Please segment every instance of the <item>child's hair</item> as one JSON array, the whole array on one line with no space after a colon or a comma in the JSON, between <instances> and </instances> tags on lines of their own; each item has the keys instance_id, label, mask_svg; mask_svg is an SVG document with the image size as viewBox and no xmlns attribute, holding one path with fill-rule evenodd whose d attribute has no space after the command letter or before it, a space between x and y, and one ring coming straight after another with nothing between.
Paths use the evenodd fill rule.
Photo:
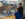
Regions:
<instances>
[{"instance_id":1,"label":"child's hair","mask_svg":"<svg viewBox=\"0 0 25 19\"><path fill-rule=\"evenodd\" d=\"M19 3L19 5L22 5L22 3Z\"/></svg>"},{"instance_id":2,"label":"child's hair","mask_svg":"<svg viewBox=\"0 0 25 19\"><path fill-rule=\"evenodd\" d=\"M18 12L18 8L16 8L15 11L17 10Z\"/></svg>"}]
</instances>

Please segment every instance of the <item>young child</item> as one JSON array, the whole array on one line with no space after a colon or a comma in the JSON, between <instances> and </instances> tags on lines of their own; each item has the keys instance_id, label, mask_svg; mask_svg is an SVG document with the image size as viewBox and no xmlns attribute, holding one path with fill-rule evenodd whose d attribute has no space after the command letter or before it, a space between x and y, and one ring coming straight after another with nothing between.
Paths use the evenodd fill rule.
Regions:
<instances>
[{"instance_id":1,"label":"young child","mask_svg":"<svg viewBox=\"0 0 25 19\"><path fill-rule=\"evenodd\" d=\"M18 10L17 8L16 11L14 15L15 15L15 19L21 19L21 14Z\"/></svg>"},{"instance_id":2,"label":"young child","mask_svg":"<svg viewBox=\"0 0 25 19\"><path fill-rule=\"evenodd\" d=\"M19 8L18 8L21 13L21 17L23 17L23 8L22 3L19 3Z\"/></svg>"}]
</instances>

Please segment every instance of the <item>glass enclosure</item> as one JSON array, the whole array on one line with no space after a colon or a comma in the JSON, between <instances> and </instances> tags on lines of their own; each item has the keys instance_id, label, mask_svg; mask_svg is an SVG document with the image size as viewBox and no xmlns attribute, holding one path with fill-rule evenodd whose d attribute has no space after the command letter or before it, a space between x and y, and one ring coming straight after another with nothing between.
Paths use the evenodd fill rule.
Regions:
<instances>
[{"instance_id":1,"label":"glass enclosure","mask_svg":"<svg viewBox=\"0 0 25 19\"><path fill-rule=\"evenodd\" d=\"M13 13L15 13L16 5L18 8L19 2L20 1L8 1L4 0L2 3L0 0L0 15L8 16L12 16ZM21 2L22 4L23 7L23 1ZM4 1L5 1L5 2L4 3Z\"/></svg>"}]
</instances>

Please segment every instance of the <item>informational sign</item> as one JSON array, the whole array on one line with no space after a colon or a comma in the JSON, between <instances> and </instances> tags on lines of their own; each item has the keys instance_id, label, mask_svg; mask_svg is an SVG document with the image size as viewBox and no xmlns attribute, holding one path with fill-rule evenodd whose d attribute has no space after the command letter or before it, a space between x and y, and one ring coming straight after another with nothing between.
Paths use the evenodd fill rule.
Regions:
<instances>
[{"instance_id":1,"label":"informational sign","mask_svg":"<svg viewBox=\"0 0 25 19\"><path fill-rule=\"evenodd\" d=\"M4 6L3 5L1 1L0 2L0 7Z\"/></svg>"},{"instance_id":2,"label":"informational sign","mask_svg":"<svg viewBox=\"0 0 25 19\"><path fill-rule=\"evenodd\" d=\"M17 3L13 1L9 1L9 2L6 3L8 4L15 4Z\"/></svg>"}]
</instances>

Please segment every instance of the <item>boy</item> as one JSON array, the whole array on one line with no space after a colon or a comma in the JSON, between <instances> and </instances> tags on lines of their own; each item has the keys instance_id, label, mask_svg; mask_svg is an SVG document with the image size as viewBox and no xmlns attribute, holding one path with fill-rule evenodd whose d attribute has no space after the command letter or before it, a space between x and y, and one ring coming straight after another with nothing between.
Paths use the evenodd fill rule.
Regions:
<instances>
[{"instance_id":1,"label":"boy","mask_svg":"<svg viewBox=\"0 0 25 19\"><path fill-rule=\"evenodd\" d=\"M21 18L23 15L23 8L21 3L19 3L19 8L18 8L21 13Z\"/></svg>"}]
</instances>

